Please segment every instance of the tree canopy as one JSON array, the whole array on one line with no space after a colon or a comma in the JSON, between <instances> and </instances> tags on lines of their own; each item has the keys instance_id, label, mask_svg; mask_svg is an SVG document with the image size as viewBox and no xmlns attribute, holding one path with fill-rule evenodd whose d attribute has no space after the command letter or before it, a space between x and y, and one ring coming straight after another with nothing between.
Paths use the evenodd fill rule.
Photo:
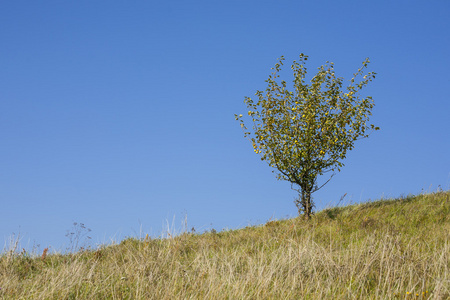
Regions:
<instances>
[{"instance_id":1,"label":"tree canopy","mask_svg":"<svg viewBox=\"0 0 450 300\"><path fill-rule=\"evenodd\" d=\"M371 97L361 97L359 92L371 81L375 78L376 73L370 72L364 75L364 71L370 62L368 58L363 61L362 66L354 75L349 85L343 88L343 78L336 77L332 63L328 62L323 66L319 67L316 75L312 77L309 84L304 80L308 70L305 66L308 56L300 53L299 61L294 61L291 67L294 77L291 87L283 80L279 81L281 68L285 59L280 57L267 81L267 88L263 91L256 91L257 101L246 96L244 101L247 107L252 126L249 130L242 114L235 115L244 132L244 136L251 141L255 152L272 167L277 169L277 179L289 181L293 189L299 192L299 197L295 202L298 208L299 214L303 212L307 218L311 216L313 205L311 194L323 187L342 166L348 151L353 149L356 140L368 137L370 132L379 129L372 124L368 124L374 102ZM318 176L326 173L331 173L329 179L319 186L317 182ZM356 82L357 78L361 78L360 82Z\"/></svg>"}]
</instances>

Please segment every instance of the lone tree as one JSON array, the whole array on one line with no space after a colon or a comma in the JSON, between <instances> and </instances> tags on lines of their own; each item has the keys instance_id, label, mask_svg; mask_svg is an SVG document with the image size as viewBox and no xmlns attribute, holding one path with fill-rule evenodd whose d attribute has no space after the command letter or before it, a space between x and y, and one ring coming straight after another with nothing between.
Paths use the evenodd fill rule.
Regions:
<instances>
[{"instance_id":1,"label":"lone tree","mask_svg":"<svg viewBox=\"0 0 450 300\"><path fill-rule=\"evenodd\" d=\"M292 67L294 78L290 92L285 81L277 82L284 59L283 55L273 69L272 73L266 81L268 85L264 92L258 90L255 95L259 98L256 102L247 96L244 101L249 109L248 114L252 120L254 131L250 132L244 123L242 114L235 116L244 132L244 136L251 141L255 152L272 167L278 169L277 178L291 182L291 188L299 193L299 197L295 201L299 214L304 213L305 217L309 220L314 206L311 195L328 183L335 174L343 165L342 160L346 157L347 151L353 149L356 140L368 137L370 131L380 129L372 124L368 125L369 117L374 104L371 97L361 98L359 94L360 90L375 78L376 73L370 72L363 76L364 70L370 62L368 58L363 62L362 67L355 73L346 89L342 88L343 78L336 77L333 67L333 63L328 62L319 68L317 74L311 79L310 84L304 83L307 70L305 66L308 56L301 54L299 60L293 62ZM320 187L317 183L318 176L331 171L329 178ZM363 78L359 83L354 82L358 76Z\"/></svg>"}]
</instances>

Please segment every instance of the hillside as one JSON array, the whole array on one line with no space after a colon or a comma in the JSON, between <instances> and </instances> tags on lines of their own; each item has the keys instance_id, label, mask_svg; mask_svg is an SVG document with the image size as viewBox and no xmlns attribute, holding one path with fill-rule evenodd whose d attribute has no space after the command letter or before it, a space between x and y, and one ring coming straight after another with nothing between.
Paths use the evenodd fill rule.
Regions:
<instances>
[{"instance_id":1,"label":"hillside","mask_svg":"<svg viewBox=\"0 0 450 300\"><path fill-rule=\"evenodd\" d=\"M210 232L202 234L186 233L167 239L127 239L116 245L104 246L98 249L83 250L73 254L55 254L34 256L26 252L8 251L0 255L0 298L5 299L450 299L450 193L448 191L327 209L316 213L309 222L299 218L268 222L264 225L220 232Z\"/></svg>"}]
</instances>

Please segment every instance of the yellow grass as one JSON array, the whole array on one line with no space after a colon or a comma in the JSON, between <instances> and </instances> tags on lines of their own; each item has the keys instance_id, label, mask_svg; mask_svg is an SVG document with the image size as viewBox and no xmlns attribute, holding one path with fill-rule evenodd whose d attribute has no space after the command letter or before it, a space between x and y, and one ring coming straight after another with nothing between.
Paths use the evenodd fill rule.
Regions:
<instances>
[{"instance_id":1,"label":"yellow grass","mask_svg":"<svg viewBox=\"0 0 450 300\"><path fill-rule=\"evenodd\" d=\"M34 256L9 250L0 255L0 298L5 299L450 299L449 267L450 263L450 192L436 193L329 209L317 213L309 222L300 218L269 222L264 225L236 230L201 234L185 233L169 239L127 239L116 245L104 246L98 249L80 251L73 254L45 254Z\"/></svg>"}]
</instances>

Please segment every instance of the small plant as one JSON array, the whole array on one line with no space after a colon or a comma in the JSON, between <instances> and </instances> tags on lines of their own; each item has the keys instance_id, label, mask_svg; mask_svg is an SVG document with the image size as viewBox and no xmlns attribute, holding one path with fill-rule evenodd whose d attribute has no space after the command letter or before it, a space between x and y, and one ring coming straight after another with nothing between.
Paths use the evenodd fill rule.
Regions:
<instances>
[{"instance_id":1,"label":"small plant","mask_svg":"<svg viewBox=\"0 0 450 300\"><path fill-rule=\"evenodd\" d=\"M79 250L86 249L88 248L88 244L91 239L90 235L89 237L89 232L91 232L91 229L86 227L85 224L81 223L74 222L71 230L67 230L67 232L65 236L69 239L69 243L70 245L66 250L73 253Z\"/></svg>"},{"instance_id":2,"label":"small plant","mask_svg":"<svg viewBox=\"0 0 450 300\"><path fill-rule=\"evenodd\" d=\"M47 254L49 249L48 247L44 249L42 254L41 256L41 260L43 261L47 258Z\"/></svg>"}]
</instances>

